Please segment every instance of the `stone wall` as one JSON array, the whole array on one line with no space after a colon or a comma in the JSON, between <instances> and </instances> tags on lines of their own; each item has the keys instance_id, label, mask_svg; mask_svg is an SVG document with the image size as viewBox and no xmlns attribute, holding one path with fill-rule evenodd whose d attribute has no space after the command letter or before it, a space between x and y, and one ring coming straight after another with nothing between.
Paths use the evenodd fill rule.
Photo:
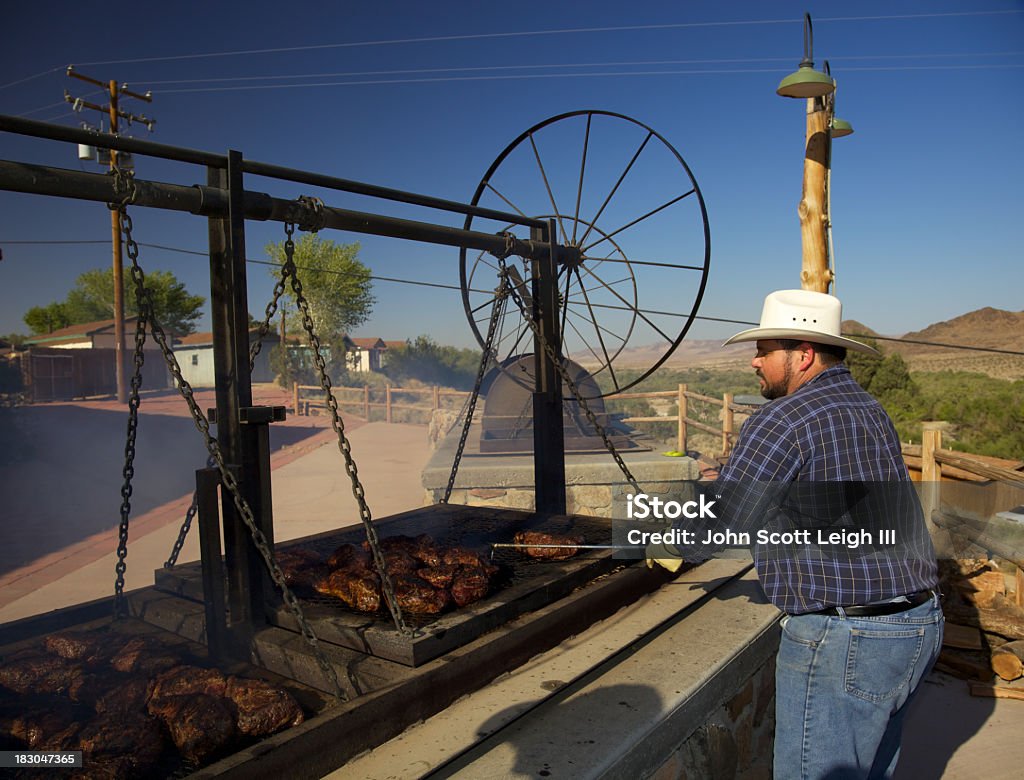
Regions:
<instances>
[{"instance_id":1,"label":"stone wall","mask_svg":"<svg viewBox=\"0 0 1024 780\"><path fill-rule=\"evenodd\" d=\"M660 767L649 776L650 780L704 780L709 777L718 780L770 780L772 776L775 695L774 686L775 663L773 655L769 661L756 670L733 696L716 710L705 723L676 748Z\"/></svg>"}]
</instances>

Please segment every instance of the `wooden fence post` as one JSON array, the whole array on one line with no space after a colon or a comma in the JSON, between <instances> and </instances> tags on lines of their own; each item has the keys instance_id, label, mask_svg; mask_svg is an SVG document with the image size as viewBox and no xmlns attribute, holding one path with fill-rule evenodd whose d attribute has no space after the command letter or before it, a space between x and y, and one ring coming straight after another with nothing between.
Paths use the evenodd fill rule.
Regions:
<instances>
[{"instance_id":1,"label":"wooden fence post","mask_svg":"<svg viewBox=\"0 0 1024 780\"><path fill-rule=\"evenodd\" d=\"M733 397L733 393L723 393L723 426L722 431L723 451L723 455L729 455L731 448L731 435L733 432L733 411L732 407Z\"/></svg>"},{"instance_id":2,"label":"wooden fence post","mask_svg":"<svg viewBox=\"0 0 1024 780\"><path fill-rule=\"evenodd\" d=\"M942 557L941 548L951 549L951 540L948 531L943 531L933 522L932 513L940 507L940 497L941 465L935 460L935 452L942 444L941 422L922 422L922 445L921 502L926 525L933 538L937 554Z\"/></svg>"},{"instance_id":3,"label":"wooden fence post","mask_svg":"<svg viewBox=\"0 0 1024 780\"><path fill-rule=\"evenodd\" d=\"M369 385L364 385L364 416L367 422L371 421L370 420L370 390Z\"/></svg>"},{"instance_id":4,"label":"wooden fence post","mask_svg":"<svg viewBox=\"0 0 1024 780\"><path fill-rule=\"evenodd\" d=\"M434 385L432 389L432 410L437 411L440 407L440 401L439 386Z\"/></svg>"},{"instance_id":5,"label":"wooden fence post","mask_svg":"<svg viewBox=\"0 0 1024 780\"><path fill-rule=\"evenodd\" d=\"M296 416L300 415L298 382L293 380L293 405L294 413Z\"/></svg>"},{"instance_id":6,"label":"wooden fence post","mask_svg":"<svg viewBox=\"0 0 1024 780\"><path fill-rule=\"evenodd\" d=\"M687 409L686 384L679 383L677 393L678 418L677 431L677 452L687 453L687 424L686 426Z\"/></svg>"},{"instance_id":7,"label":"wooden fence post","mask_svg":"<svg viewBox=\"0 0 1024 780\"><path fill-rule=\"evenodd\" d=\"M390 424L392 421L392 388L390 384L386 384L386 399L385 403L386 409L386 422Z\"/></svg>"}]
</instances>

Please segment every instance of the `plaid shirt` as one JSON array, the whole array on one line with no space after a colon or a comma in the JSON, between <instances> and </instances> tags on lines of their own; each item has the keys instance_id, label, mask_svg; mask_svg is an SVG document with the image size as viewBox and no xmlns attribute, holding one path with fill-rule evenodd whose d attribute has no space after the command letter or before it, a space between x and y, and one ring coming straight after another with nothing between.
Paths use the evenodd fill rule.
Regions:
<instances>
[{"instance_id":1,"label":"plaid shirt","mask_svg":"<svg viewBox=\"0 0 1024 780\"><path fill-rule=\"evenodd\" d=\"M824 553L813 546L752 544L759 580L769 599L784 612L798 614L830 607L875 603L937 586L935 555L903 458L897 433L882 406L856 383L845 364L831 366L792 393L762 406L742 426L738 443L712 489L720 503L718 525L755 532L759 529L782 531L825 526L832 529L845 525L849 530L895 528L900 537L898 546L880 552L877 548Z\"/></svg>"}]
</instances>

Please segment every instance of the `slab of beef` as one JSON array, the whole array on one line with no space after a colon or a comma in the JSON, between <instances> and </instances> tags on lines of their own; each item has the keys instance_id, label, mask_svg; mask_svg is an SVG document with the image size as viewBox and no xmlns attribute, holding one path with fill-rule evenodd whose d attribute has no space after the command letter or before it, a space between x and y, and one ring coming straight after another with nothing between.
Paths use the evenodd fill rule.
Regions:
<instances>
[{"instance_id":1,"label":"slab of beef","mask_svg":"<svg viewBox=\"0 0 1024 780\"><path fill-rule=\"evenodd\" d=\"M442 564L434 566L421 568L415 574L436 588L446 588L450 586L453 578L458 570L460 566L449 564Z\"/></svg>"},{"instance_id":2,"label":"slab of beef","mask_svg":"<svg viewBox=\"0 0 1024 780\"><path fill-rule=\"evenodd\" d=\"M12 657L0 665L0 685L21 694L38 693L65 693L74 682L84 674L84 667L80 664L39 650Z\"/></svg>"},{"instance_id":3,"label":"slab of beef","mask_svg":"<svg viewBox=\"0 0 1024 780\"><path fill-rule=\"evenodd\" d=\"M488 570L480 566L460 566L454 576L450 588L452 598L458 607L463 607L485 597L489 591L491 574Z\"/></svg>"},{"instance_id":4,"label":"slab of beef","mask_svg":"<svg viewBox=\"0 0 1024 780\"><path fill-rule=\"evenodd\" d=\"M288 727L299 725L304 719L303 710L287 690L262 680L232 676L227 679L226 695L234 704L237 711L236 726L242 734L258 737L264 737Z\"/></svg>"},{"instance_id":5,"label":"slab of beef","mask_svg":"<svg viewBox=\"0 0 1024 780\"><path fill-rule=\"evenodd\" d=\"M80 748L88 755L83 762L88 767L93 757L112 756L122 756L128 759L137 770L141 770L158 762L166 747L163 729L158 721L141 713L105 713L99 715L83 727L79 739Z\"/></svg>"},{"instance_id":6,"label":"slab of beef","mask_svg":"<svg viewBox=\"0 0 1024 780\"><path fill-rule=\"evenodd\" d=\"M88 670L73 679L67 690L68 697L73 701L95 707L99 699L106 694L121 687L127 681L131 678L107 669Z\"/></svg>"},{"instance_id":7,"label":"slab of beef","mask_svg":"<svg viewBox=\"0 0 1024 780\"><path fill-rule=\"evenodd\" d=\"M110 664L113 669L126 673L155 674L181 663L178 653L155 640L139 637L133 637L126 642L113 654Z\"/></svg>"},{"instance_id":8,"label":"slab of beef","mask_svg":"<svg viewBox=\"0 0 1024 780\"><path fill-rule=\"evenodd\" d=\"M411 556L423 564L430 566L436 565L441 562L439 552L432 538L426 534L422 534L416 537L411 537L404 535L396 535L379 539L382 552L401 551ZM368 549L368 543L364 542L363 547Z\"/></svg>"},{"instance_id":9,"label":"slab of beef","mask_svg":"<svg viewBox=\"0 0 1024 780\"><path fill-rule=\"evenodd\" d=\"M441 553L442 562L449 565L466 566L483 566L487 562L477 553L464 547L456 546L444 548Z\"/></svg>"},{"instance_id":10,"label":"slab of beef","mask_svg":"<svg viewBox=\"0 0 1024 780\"><path fill-rule=\"evenodd\" d=\"M73 738L81 725L76 722L70 703L65 699L55 696L48 702L24 707L6 706L0 714L0 735L17 740L29 749L40 750L44 745L73 743Z\"/></svg>"},{"instance_id":11,"label":"slab of beef","mask_svg":"<svg viewBox=\"0 0 1024 780\"><path fill-rule=\"evenodd\" d=\"M45 639L45 645L48 651L65 659L81 661L88 665L95 665L107 662L115 649L111 646L113 637L108 632L94 631L80 631L70 630L49 635Z\"/></svg>"},{"instance_id":12,"label":"slab of beef","mask_svg":"<svg viewBox=\"0 0 1024 780\"><path fill-rule=\"evenodd\" d=\"M436 614L440 612L448 605L450 599L447 590L434 587L429 583L415 575L406 574L395 576L394 581L395 595L400 608L411 613L426 614Z\"/></svg>"},{"instance_id":13,"label":"slab of beef","mask_svg":"<svg viewBox=\"0 0 1024 780\"><path fill-rule=\"evenodd\" d=\"M275 557L284 577L286 584L293 588L297 587L312 588L314 581L326 573L326 565L315 552L302 548L290 548L283 550L275 550Z\"/></svg>"},{"instance_id":14,"label":"slab of beef","mask_svg":"<svg viewBox=\"0 0 1024 780\"><path fill-rule=\"evenodd\" d=\"M368 550L352 544L343 544L333 551L327 562L329 568L333 570L341 569L354 570L372 571L372 565L371 556Z\"/></svg>"},{"instance_id":15,"label":"slab of beef","mask_svg":"<svg viewBox=\"0 0 1024 780\"><path fill-rule=\"evenodd\" d=\"M400 574L408 574L413 572L421 565L419 561L407 552L399 549L385 551L383 554L386 572L393 577Z\"/></svg>"},{"instance_id":16,"label":"slab of beef","mask_svg":"<svg viewBox=\"0 0 1024 780\"><path fill-rule=\"evenodd\" d=\"M233 714L226 699L201 693L162 697L156 702L150 701L150 711L164 722L176 747L186 759L199 763L221 752L233 742L237 733Z\"/></svg>"},{"instance_id":17,"label":"slab of beef","mask_svg":"<svg viewBox=\"0 0 1024 780\"><path fill-rule=\"evenodd\" d=\"M151 680L145 676L119 679L107 678L108 688L95 699L94 707L97 713L138 713L145 712L147 702L152 686Z\"/></svg>"},{"instance_id":18,"label":"slab of beef","mask_svg":"<svg viewBox=\"0 0 1024 780\"><path fill-rule=\"evenodd\" d=\"M536 531L522 531L516 533L513 538L514 544L528 545L520 550L529 557L551 560L565 560L577 554L578 550L576 546L584 543L584 536L576 534L551 533ZM546 547L529 545L571 545L567 547Z\"/></svg>"},{"instance_id":19,"label":"slab of beef","mask_svg":"<svg viewBox=\"0 0 1024 780\"><path fill-rule=\"evenodd\" d=\"M336 597L352 608L364 612L376 612L381 606L381 591L378 577L373 573L363 570L353 570L339 569L316 581L313 587L320 593Z\"/></svg>"},{"instance_id":20,"label":"slab of beef","mask_svg":"<svg viewBox=\"0 0 1024 780\"><path fill-rule=\"evenodd\" d=\"M217 669L210 669L188 665L179 665L163 672L154 679L148 699L151 714L155 703L166 697L190 694L202 693L218 697L224 697L227 682L223 673Z\"/></svg>"}]
</instances>

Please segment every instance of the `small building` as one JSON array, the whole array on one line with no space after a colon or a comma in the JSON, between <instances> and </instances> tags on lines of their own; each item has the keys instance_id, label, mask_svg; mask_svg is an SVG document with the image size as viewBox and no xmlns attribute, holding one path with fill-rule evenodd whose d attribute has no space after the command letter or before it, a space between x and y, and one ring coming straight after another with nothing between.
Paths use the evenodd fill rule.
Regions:
<instances>
[{"instance_id":1,"label":"small building","mask_svg":"<svg viewBox=\"0 0 1024 780\"><path fill-rule=\"evenodd\" d=\"M174 352L185 380L193 387L215 387L213 343L213 332L202 332L182 337L174 348ZM272 332L266 334L262 341L262 346L253 367L251 377L251 382L273 382L276 375L270 365L270 352L280 344L279 336ZM253 328L249 333L250 344L256 337L259 331Z\"/></svg>"},{"instance_id":2,"label":"small building","mask_svg":"<svg viewBox=\"0 0 1024 780\"><path fill-rule=\"evenodd\" d=\"M115 328L115 319L103 320L73 325L47 333L26 338L24 347L43 347L53 349L114 349L116 345ZM124 349L134 350L135 335L137 316L129 316L124 318ZM159 346L151 337L147 337L144 348L148 351L159 350ZM168 334L173 340L173 334Z\"/></svg>"},{"instance_id":3,"label":"small building","mask_svg":"<svg viewBox=\"0 0 1024 780\"><path fill-rule=\"evenodd\" d=\"M366 338L354 338L346 336L345 341L348 352L347 360L350 370L358 372L379 372L384 364L383 355L387 348L384 341L378 337Z\"/></svg>"}]
</instances>

